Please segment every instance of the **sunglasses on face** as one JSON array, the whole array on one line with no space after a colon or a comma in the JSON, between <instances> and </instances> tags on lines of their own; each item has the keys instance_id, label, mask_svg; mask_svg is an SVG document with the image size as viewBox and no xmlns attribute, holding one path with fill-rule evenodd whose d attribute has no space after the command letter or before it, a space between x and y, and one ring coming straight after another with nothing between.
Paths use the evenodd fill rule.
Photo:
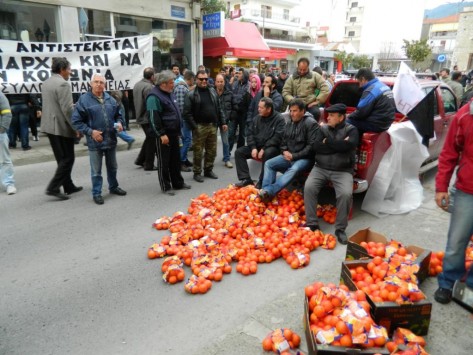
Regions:
<instances>
[{"instance_id":1,"label":"sunglasses on face","mask_svg":"<svg viewBox=\"0 0 473 355\"><path fill-rule=\"evenodd\" d=\"M199 81L208 81L208 78L198 78Z\"/></svg>"}]
</instances>

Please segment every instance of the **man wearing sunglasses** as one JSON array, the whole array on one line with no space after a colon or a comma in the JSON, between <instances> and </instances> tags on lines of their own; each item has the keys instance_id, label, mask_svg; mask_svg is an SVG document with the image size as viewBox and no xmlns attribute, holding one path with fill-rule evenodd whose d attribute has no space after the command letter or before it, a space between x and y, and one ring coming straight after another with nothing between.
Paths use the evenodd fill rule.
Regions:
<instances>
[{"instance_id":1,"label":"man wearing sunglasses","mask_svg":"<svg viewBox=\"0 0 473 355\"><path fill-rule=\"evenodd\" d=\"M203 168L204 172L204 176L213 179L218 179L217 175L213 171L213 167L217 152L217 128L220 127L224 132L227 131L226 118L223 109L220 105L217 93L213 88L208 86L208 75L205 70L199 70L196 76L197 82L197 86L187 94L184 102L183 119L192 130L193 142L193 164L194 180L198 182L203 182L202 171L202 159L204 159Z\"/></svg>"}]
</instances>

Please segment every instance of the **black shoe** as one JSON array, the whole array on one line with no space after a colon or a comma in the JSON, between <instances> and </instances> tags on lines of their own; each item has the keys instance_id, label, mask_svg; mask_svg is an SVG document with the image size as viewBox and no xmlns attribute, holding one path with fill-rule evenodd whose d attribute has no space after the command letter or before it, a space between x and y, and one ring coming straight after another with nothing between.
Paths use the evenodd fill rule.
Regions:
<instances>
[{"instance_id":1,"label":"black shoe","mask_svg":"<svg viewBox=\"0 0 473 355\"><path fill-rule=\"evenodd\" d=\"M184 164L188 167L193 167L193 163L191 162L187 159L185 162L182 163Z\"/></svg>"},{"instance_id":2,"label":"black shoe","mask_svg":"<svg viewBox=\"0 0 473 355\"><path fill-rule=\"evenodd\" d=\"M348 242L348 240L345 231L341 230L337 230L336 229L335 234L340 244L346 245Z\"/></svg>"},{"instance_id":3,"label":"black shoe","mask_svg":"<svg viewBox=\"0 0 473 355\"><path fill-rule=\"evenodd\" d=\"M268 192L264 190L260 190L258 194L262 202L266 203L271 201L272 199L272 198Z\"/></svg>"},{"instance_id":4,"label":"black shoe","mask_svg":"<svg viewBox=\"0 0 473 355\"><path fill-rule=\"evenodd\" d=\"M177 188L173 188L176 190L189 189L191 189L191 186L187 184L184 183L181 187Z\"/></svg>"},{"instance_id":5,"label":"black shoe","mask_svg":"<svg viewBox=\"0 0 473 355\"><path fill-rule=\"evenodd\" d=\"M316 231L321 229L320 228L318 224L314 225L310 225L306 226L312 231Z\"/></svg>"},{"instance_id":6,"label":"black shoe","mask_svg":"<svg viewBox=\"0 0 473 355\"><path fill-rule=\"evenodd\" d=\"M203 177L199 174L194 174L193 179L194 177L194 180L198 182L203 183L204 181Z\"/></svg>"},{"instance_id":7,"label":"black shoe","mask_svg":"<svg viewBox=\"0 0 473 355\"><path fill-rule=\"evenodd\" d=\"M181 169L179 169L183 172L190 172L192 171L191 167L185 165L185 163L181 163Z\"/></svg>"},{"instance_id":8,"label":"black shoe","mask_svg":"<svg viewBox=\"0 0 473 355\"><path fill-rule=\"evenodd\" d=\"M218 179L218 176L212 171L207 171L209 172L204 172L204 176L212 179Z\"/></svg>"},{"instance_id":9,"label":"black shoe","mask_svg":"<svg viewBox=\"0 0 473 355\"><path fill-rule=\"evenodd\" d=\"M78 192L83 190L83 187L81 186L73 186L73 188L68 190L67 192L66 190L66 195L70 195L70 194Z\"/></svg>"},{"instance_id":10,"label":"black shoe","mask_svg":"<svg viewBox=\"0 0 473 355\"><path fill-rule=\"evenodd\" d=\"M102 196L100 195L96 195L98 196L93 196L93 198L94 202L98 205L102 205L104 204L104 200Z\"/></svg>"},{"instance_id":11,"label":"black shoe","mask_svg":"<svg viewBox=\"0 0 473 355\"><path fill-rule=\"evenodd\" d=\"M257 189L261 189L262 187L262 182L260 181L258 181L255 186Z\"/></svg>"},{"instance_id":12,"label":"black shoe","mask_svg":"<svg viewBox=\"0 0 473 355\"><path fill-rule=\"evenodd\" d=\"M144 163L140 162L137 160L135 160L134 164L141 167L144 167Z\"/></svg>"},{"instance_id":13,"label":"black shoe","mask_svg":"<svg viewBox=\"0 0 473 355\"><path fill-rule=\"evenodd\" d=\"M254 184L252 180L250 179L243 179L245 180L240 180L239 182L234 185L237 187L244 187L249 185L253 185Z\"/></svg>"},{"instance_id":14,"label":"black shoe","mask_svg":"<svg viewBox=\"0 0 473 355\"><path fill-rule=\"evenodd\" d=\"M447 304L451 301L452 297L452 290L444 288L439 287L434 294L434 299L439 303L443 304Z\"/></svg>"},{"instance_id":15,"label":"black shoe","mask_svg":"<svg viewBox=\"0 0 473 355\"><path fill-rule=\"evenodd\" d=\"M158 169L156 168L158 167L154 166L151 168L144 168L145 171L155 171Z\"/></svg>"},{"instance_id":16,"label":"black shoe","mask_svg":"<svg viewBox=\"0 0 473 355\"><path fill-rule=\"evenodd\" d=\"M27 151L32 149L32 147L30 146L26 146L28 147L24 147L23 150L23 151Z\"/></svg>"},{"instance_id":17,"label":"black shoe","mask_svg":"<svg viewBox=\"0 0 473 355\"><path fill-rule=\"evenodd\" d=\"M162 192L170 196L174 196L175 195L175 191L174 193L171 189L167 189Z\"/></svg>"},{"instance_id":18,"label":"black shoe","mask_svg":"<svg viewBox=\"0 0 473 355\"><path fill-rule=\"evenodd\" d=\"M118 187L112 190L110 190L110 194L113 194L121 196L124 196L128 193L119 187Z\"/></svg>"},{"instance_id":19,"label":"black shoe","mask_svg":"<svg viewBox=\"0 0 473 355\"><path fill-rule=\"evenodd\" d=\"M57 197L58 199L63 200L68 200L69 198L68 196L58 191L52 191L46 190L46 195L51 196Z\"/></svg>"}]
</instances>

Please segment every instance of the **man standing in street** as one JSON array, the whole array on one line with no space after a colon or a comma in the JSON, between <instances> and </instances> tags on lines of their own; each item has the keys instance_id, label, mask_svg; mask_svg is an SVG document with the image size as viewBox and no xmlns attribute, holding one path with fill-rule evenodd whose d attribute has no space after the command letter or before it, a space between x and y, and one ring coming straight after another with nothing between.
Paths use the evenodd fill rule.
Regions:
<instances>
[{"instance_id":1,"label":"man standing in street","mask_svg":"<svg viewBox=\"0 0 473 355\"><path fill-rule=\"evenodd\" d=\"M444 145L438 160L438 171L436 177L436 189L435 200L437 205L445 211L450 210L451 215L443 266L443 270L438 276L439 287L434 294L435 301L444 304L450 303L452 296L452 290L456 281L460 281L466 275L466 286L473 291L473 271L465 269L465 253L470 239L473 234L473 113L473 99L468 104L464 105L456 114L451 122ZM455 193L453 197L449 196L448 189L452 175L457 167L460 167L456 170Z\"/></svg>"},{"instance_id":2,"label":"man standing in street","mask_svg":"<svg viewBox=\"0 0 473 355\"><path fill-rule=\"evenodd\" d=\"M146 101L150 124L156 141L158 161L158 172L159 182L162 192L172 196L176 194L170 189L178 190L183 189L191 189L190 185L185 184L181 172L179 140L181 133L181 113L176 101L173 91L175 83L175 75L170 71L163 71L157 75L156 87L152 89Z\"/></svg>"},{"instance_id":3,"label":"man standing in street","mask_svg":"<svg viewBox=\"0 0 473 355\"><path fill-rule=\"evenodd\" d=\"M287 70L282 70L279 75L277 80L277 84L276 89L281 95L284 86L288 78L288 75Z\"/></svg>"},{"instance_id":4,"label":"man standing in street","mask_svg":"<svg viewBox=\"0 0 473 355\"><path fill-rule=\"evenodd\" d=\"M176 81L173 92L176 98L180 112L181 117L184 109L184 105L185 97L190 90L194 88L195 74L191 70L187 70L184 76L184 80ZM182 137L181 135L182 143L182 147L180 147L180 155L181 171L186 172L191 172L193 164L188 160L188 151L191 146L192 142L192 132L187 123L183 121L182 124Z\"/></svg>"},{"instance_id":5,"label":"man standing in street","mask_svg":"<svg viewBox=\"0 0 473 355\"><path fill-rule=\"evenodd\" d=\"M462 75L460 71L453 71L451 77L451 81L447 84L450 86L454 93L456 97L457 101L457 106L460 107L461 102L464 92L464 88L461 83L462 77Z\"/></svg>"},{"instance_id":6,"label":"man standing in street","mask_svg":"<svg viewBox=\"0 0 473 355\"><path fill-rule=\"evenodd\" d=\"M250 91L249 74L247 70L240 68L237 72L237 76L238 80L235 80L233 84L233 91L235 103L237 106L237 113L236 120L229 122L229 140L230 152L231 152L235 143L236 134L238 129L238 139L236 143L236 148L239 148L245 145L246 131L246 122L248 109L252 98L249 91Z\"/></svg>"},{"instance_id":7,"label":"man standing in street","mask_svg":"<svg viewBox=\"0 0 473 355\"><path fill-rule=\"evenodd\" d=\"M102 195L102 187L103 183L102 172L102 162L104 155L107 169L107 177L110 193L121 196L126 195L126 192L120 188L117 179L117 172L118 168L116 158L117 133L123 130L123 123L120 107L114 98L104 91L105 87L105 78L100 74L94 74L90 83L92 90L82 95L77 103L72 117L72 121L74 128L86 136L89 152L89 156L91 168L92 192L94 202L99 205L105 204Z\"/></svg>"},{"instance_id":8,"label":"man standing in street","mask_svg":"<svg viewBox=\"0 0 473 355\"><path fill-rule=\"evenodd\" d=\"M376 78L371 70L367 68L360 68L355 77L358 82L360 87L363 91L362 95L355 111L347 117L347 122L354 126L358 129L360 138L361 138L364 132L382 132L388 130L395 118L395 105L392 91L389 87Z\"/></svg>"},{"instance_id":9,"label":"man standing in street","mask_svg":"<svg viewBox=\"0 0 473 355\"><path fill-rule=\"evenodd\" d=\"M261 190L264 173L264 164L270 159L280 154L280 147L285 127L285 121L282 115L273 109L273 103L270 98L262 97L258 104L258 113L248 125L247 145L239 148L235 151L235 160L238 179L241 180L234 186L241 187L254 184L251 178L247 159L251 158L262 162L260 174L256 186L256 187Z\"/></svg>"},{"instance_id":10,"label":"man standing in street","mask_svg":"<svg viewBox=\"0 0 473 355\"><path fill-rule=\"evenodd\" d=\"M226 120L229 126L231 122L236 120L236 108L237 110L232 92L226 88L225 79L224 74L217 74L215 81L215 88L222 108L225 114ZM233 168L233 165L230 161L230 153L228 135L228 130L226 131L220 129L222 143L223 153L223 157L224 165L228 168Z\"/></svg>"},{"instance_id":11,"label":"man standing in street","mask_svg":"<svg viewBox=\"0 0 473 355\"><path fill-rule=\"evenodd\" d=\"M321 189L330 181L335 189L337 213L335 224L335 234L340 244L347 244L348 240L345 231L348 224L348 217L352 202L353 186L353 174L355 163L355 153L358 142L358 132L355 127L345 122L346 106L342 104L336 104L324 109L328 112L327 123L319 127L314 145L315 157L315 163L305 183L304 190L304 203L306 215L306 225L313 231L320 229L318 222L316 210L318 202L318 195Z\"/></svg>"},{"instance_id":12,"label":"man standing in street","mask_svg":"<svg viewBox=\"0 0 473 355\"><path fill-rule=\"evenodd\" d=\"M325 81L319 73L309 71L310 62L308 58L302 57L297 61L297 69L289 79L287 79L282 91L282 95L286 103L288 103L295 98L299 98L303 100L306 105L306 110L311 113L316 121L318 121L320 116L319 106L324 104L329 94L329 89Z\"/></svg>"},{"instance_id":13,"label":"man standing in street","mask_svg":"<svg viewBox=\"0 0 473 355\"><path fill-rule=\"evenodd\" d=\"M193 164L194 180L198 182L203 182L202 171L202 159L205 150L204 161L204 176L213 179L218 179L218 177L213 171L214 163L217 152L217 127L221 127L225 132L227 129L225 115L219 101L218 96L214 89L208 86L208 76L205 70L199 70L197 73L197 87L190 91L185 98L184 111L184 120L192 130L194 159Z\"/></svg>"},{"instance_id":14,"label":"man standing in street","mask_svg":"<svg viewBox=\"0 0 473 355\"><path fill-rule=\"evenodd\" d=\"M259 193L262 200L266 202L272 199L277 193L290 184L293 179L301 172L309 171L313 165L314 161L314 145L317 131L319 126L312 116L305 111L305 105L303 101L299 99L294 99L288 104L291 121L285 125L281 148L281 154L267 161L264 166L264 176L262 185L262 189ZM276 179L277 172L284 173Z\"/></svg>"},{"instance_id":15,"label":"man standing in street","mask_svg":"<svg viewBox=\"0 0 473 355\"><path fill-rule=\"evenodd\" d=\"M155 138L150 135L150 128L147 109L146 111L146 98L154 86L155 72L153 68L149 67L144 70L144 71L142 80L135 84L133 91L133 97L136 115L136 122L141 125L146 137L134 165L143 166L146 171L156 170L154 165L156 154L156 149Z\"/></svg>"},{"instance_id":16,"label":"man standing in street","mask_svg":"<svg viewBox=\"0 0 473 355\"><path fill-rule=\"evenodd\" d=\"M51 65L52 76L43 83L42 90L42 108L43 106L41 129L47 135L57 163L57 168L55 174L49 183L46 189L46 194L64 200L70 199L68 195L82 190L82 186L75 186L72 180L71 175L75 158L75 139L81 136L74 128L71 119L74 107L73 102L71 86L68 82L71 72L71 63L65 58L54 58ZM64 193L60 191L62 185Z\"/></svg>"},{"instance_id":17,"label":"man standing in street","mask_svg":"<svg viewBox=\"0 0 473 355\"><path fill-rule=\"evenodd\" d=\"M17 191L15 185L13 164L12 163L9 150L9 145L8 130L12 117L10 106L7 98L4 94L0 92L0 177L2 185L6 188L7 195L14 195Z\"/></svg>"}]
</instances>

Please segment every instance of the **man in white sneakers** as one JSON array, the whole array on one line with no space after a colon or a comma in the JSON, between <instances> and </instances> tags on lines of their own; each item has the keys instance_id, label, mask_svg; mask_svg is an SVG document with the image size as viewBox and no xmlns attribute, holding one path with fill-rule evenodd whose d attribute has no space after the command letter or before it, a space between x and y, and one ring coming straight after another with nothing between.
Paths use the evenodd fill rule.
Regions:
<instances>
[{"instance_id":1,"label":"man in white sneakers","mask_svg":"<svg viewBox=\"0 0 473 355\"><path fill-rule=\"evenodd\" d=\"M13 166L10 155L9 148L9 141L7 132L9 128L12 117L10 106L8 100L4 94L0 92L0 175L1 181L3 185L6 189L7 195L12 195L16 193L17 189L15 188L14 171Z\"/></svg>"}]
</instances>

